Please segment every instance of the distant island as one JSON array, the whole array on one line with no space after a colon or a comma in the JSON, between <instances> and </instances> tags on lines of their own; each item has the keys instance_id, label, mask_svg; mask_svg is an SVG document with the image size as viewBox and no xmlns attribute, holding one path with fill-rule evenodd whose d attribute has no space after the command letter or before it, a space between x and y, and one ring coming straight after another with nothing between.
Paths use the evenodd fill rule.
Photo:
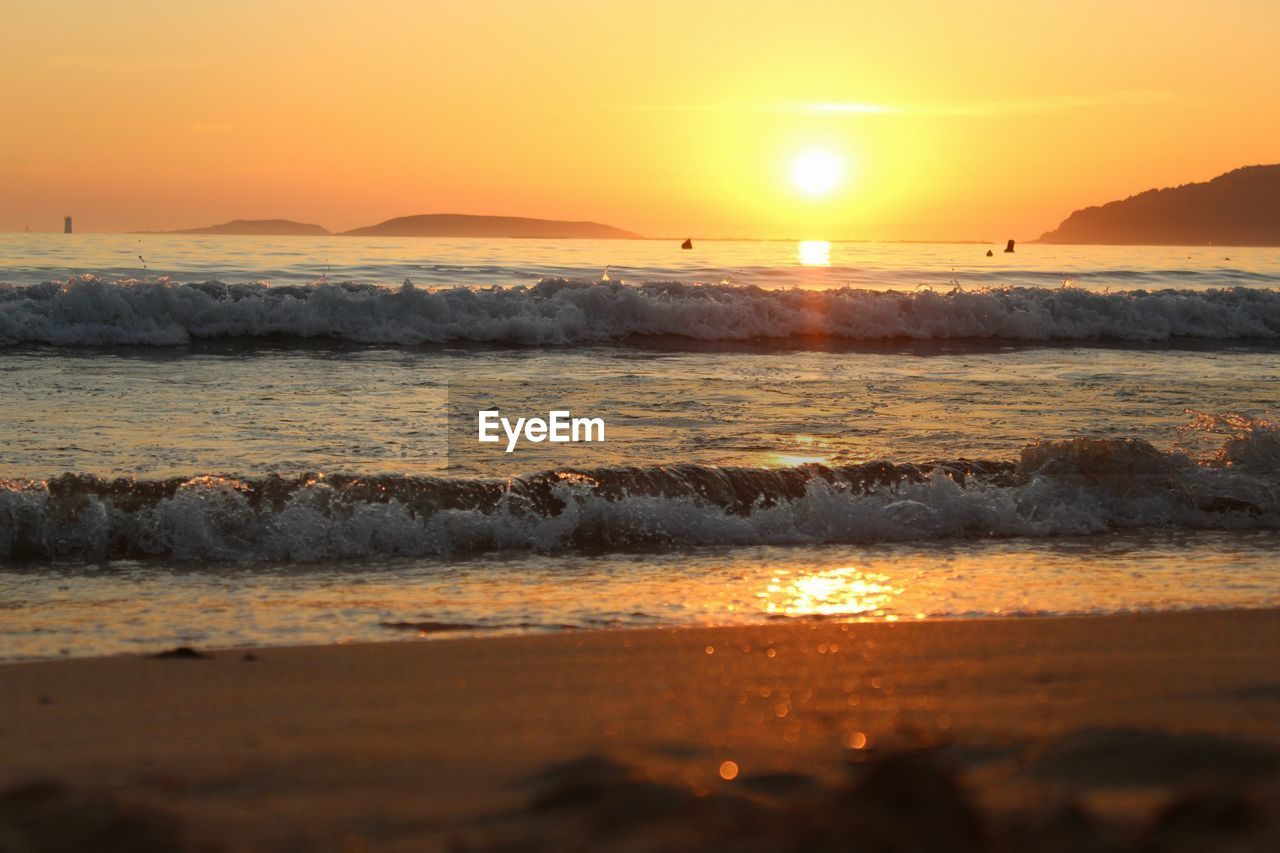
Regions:
<instances>
[{"instance_id":1,"label":"distant island","mask_svg":"<svg viewBox=\"0 0 1280 853\"><path fill-rule=\"evenodd\" d=\"M428 214L393 218L379 224L342 232L347 236L446 237L639 239L641 235L597 222L551 220L517 217L452 214Z\"/></svg>"},{"instance_id":2,"label":"distant island","mask_svg":"<svg viewBox=\"0 0 1280 853\"><path fill-rule=\"evenodd\" d=\"M1258 165L1240 168L1203 183L1192 183L1170 188L1153 189L1125 199L1075 211L1054 230L1042 235L1038 242L1056 244L1279 246L1280 242L1280 165Z\"/></svg>"},{"instance_id":3,"label":"distant island","mask_svg":"<svg viewBox=\"0 0 1280 853\"><path fill-rule=\"evenodd\" d=\"M162 232L171 234L214 235L302 236L324 236L332 233L319 225L303 223L282 219L252 220L237 219L225 223L204 227Z\"/></svg>"},{"instance_id":4,"label":"distant island","mask_svg":"<svg viewBox=\"0 0 1280 853\"><path fill-rule=\"evenodd\" d=\"M240 219L212 226L160 232L138 232L186 235L291 236L379 236L412 237L594 239L643 239L638 234L597 222L550 220L520 217L454 214L425 214L394 218L381 223L334 234L322 226L283 219L250 220Z\"/></svg>"}]
</instances>

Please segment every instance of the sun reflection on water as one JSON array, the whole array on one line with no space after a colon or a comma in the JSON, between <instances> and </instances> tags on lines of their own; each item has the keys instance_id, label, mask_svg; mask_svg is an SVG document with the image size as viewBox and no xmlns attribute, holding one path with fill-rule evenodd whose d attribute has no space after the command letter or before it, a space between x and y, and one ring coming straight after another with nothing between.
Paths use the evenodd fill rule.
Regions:
<instances>
[{"instance_id":1,"label":"sun reflection on water","mask_svg":"<svg viewBox=\"0 0 1280 853\"><path fill-rule=\"evenodd\" d=\"M809 464L816 464L827 465L831 463L831 459L825 455L814 455L779 453L766 453L764 457L765 464L769 466L794 467Z\"/></svg>"},{"instance_id":2,"label":"sun reflection on water","mask_svg":"<svg viewBox=\"0 0 1280 853\"><path fill-rule=\"evenodd\" d=\"M829 441L821 437L799 433L791 438L792 448L765 452L760 455L760 464L766 467L793 467L807 464L834 465L834 454Z\"/></svg>"},{"instance_id":3,"label":"sun reflection on water","mask_svg":"<svg viewBox=\"0 0 1280 853\"><path fill-rule=\"evenodd\" d=\"M798 243L798 259L800 264L804 266L820 266L827 267L831 266L830 253L831 244L827 241L808 240Z\"/></svg>"},{"instance_id":4,"label":"sun reflection on water","mask_svg":"<svg viewBox=\"0 0 1280 853\"><path fill-rule=\"evenodd\" d=\"M763 590L756 593L766 613L775 615L800 616L883 615L902 591L892 585L888 575L867 572L854 567L842 567L807 573L777 572Z\"/></svg>"}]
</instances>

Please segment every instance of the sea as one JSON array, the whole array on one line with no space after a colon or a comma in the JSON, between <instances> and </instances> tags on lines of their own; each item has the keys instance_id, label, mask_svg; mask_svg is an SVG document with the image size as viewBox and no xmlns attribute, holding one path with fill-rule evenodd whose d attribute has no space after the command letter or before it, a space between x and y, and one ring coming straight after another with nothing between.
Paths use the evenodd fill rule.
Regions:
<instances>
[{"instance_id":1,"label":"sea","mask_svg":"<svg viewBox=\"0 0 1280 853\"><path fill-rule=\"evenodd\" d=\"M787 241L613 241L49 234L0 234L0 660L153 652L181 645L223 648L816 619L894 621L1280 606L1280 248L1017 245ZM602 419L604 441L507 447L477 441L477 411L533 417L560 410Z\"/></svg>"}]
</instances>

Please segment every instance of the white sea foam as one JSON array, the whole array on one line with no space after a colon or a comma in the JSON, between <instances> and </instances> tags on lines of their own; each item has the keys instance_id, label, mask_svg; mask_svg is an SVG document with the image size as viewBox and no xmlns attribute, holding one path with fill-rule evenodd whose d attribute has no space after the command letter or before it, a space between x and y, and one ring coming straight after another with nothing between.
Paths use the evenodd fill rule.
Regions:
<instances>
[{"instance_id":1,"label":"white sea foam","mask_svg":"<svg viewBox=\"0 0 1280 853\"><path fill-rule=\"evenodd\" d=\"M1074 288L1009 287L971 290L896 292L846 288L827 290L780 289L670 282L641 284L548 280L531 287L491 288L393 288L325 283L305 286L178 284L163 280L110 281L88 275L29 287L0 286L0 345L45 344L62 346L179 345L198 339L314 338L397 345L467 342L525 345L567 345L662 336L708 341L746 341L803 337L845 341L994 339L1027 342L1060 340L1153 342L1184 338L1225 341L1280 338L1280 291L1239 287L1214 290L1168 290L1101 293Z\"/></svg>"},{"instance_id":2,"label":"white sea foam","mask_svg":"<svg viewBox=\"0 0 1280 853\"><path fill-rule=\"evenodd\" d=\"M862 543L940 539L1082 535L1122 529L1165 527L1226 530L1280 529L1280 429L1256 422L1229 439L1215 458L1197 461L1135 439L1078 439L1026 447L1018 463L872 464L833 469L816 466L788 469L709 468L691 465L549 473L507 482L397 477L273 477L251 482L209 476L167 481L108 481L68 475L53 481L0 482L0 558L89 560L150 555L201 561L312 561L396 555L449 556L508 550L556 551L764 544Z\"/></svg>"}]
</instances>

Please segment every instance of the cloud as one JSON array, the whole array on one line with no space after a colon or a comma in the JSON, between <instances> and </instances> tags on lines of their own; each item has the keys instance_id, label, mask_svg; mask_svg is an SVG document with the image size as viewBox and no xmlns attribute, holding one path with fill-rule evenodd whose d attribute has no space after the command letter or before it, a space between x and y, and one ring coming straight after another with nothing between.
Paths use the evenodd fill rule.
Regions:
<instances>
[{"instance_id":1,"label":"cloud","mask_svg":"<svg viewBox=\"0 0 1280 853\"><path fill-rule=\"evenodd\" d=\"M1058 112L1121 104L1157 104L1172 100L1169 92L1145 90L1130 90L1087 96L1061 96L1025 99L1006 99L976 102L932 102L898 105L888 105L858 102L823 102L792 105L784 111L809 114L894 115L908 115L966 117L1001 117Z\"/></svg>"},{"instance_id":2,"label":"cloud","mask_svg":"<svg viewBox=\"0 0 1280 853\"><path fill-rule=\"evenodd\" d=\"M797 103L763 103L729 102L700 104L612 105L611 109L624 112L782 113L812 115L885 116L899 115L990 118L1051 113L1123 104L1146 105L1165 103L1173 99L1170 92L1152 90L1126 90L1085 96L1055 96L1040 98L1002 99L986 101L926 102L891 104L857 101L836 101Z\"/></svg>"}]
</instances>

